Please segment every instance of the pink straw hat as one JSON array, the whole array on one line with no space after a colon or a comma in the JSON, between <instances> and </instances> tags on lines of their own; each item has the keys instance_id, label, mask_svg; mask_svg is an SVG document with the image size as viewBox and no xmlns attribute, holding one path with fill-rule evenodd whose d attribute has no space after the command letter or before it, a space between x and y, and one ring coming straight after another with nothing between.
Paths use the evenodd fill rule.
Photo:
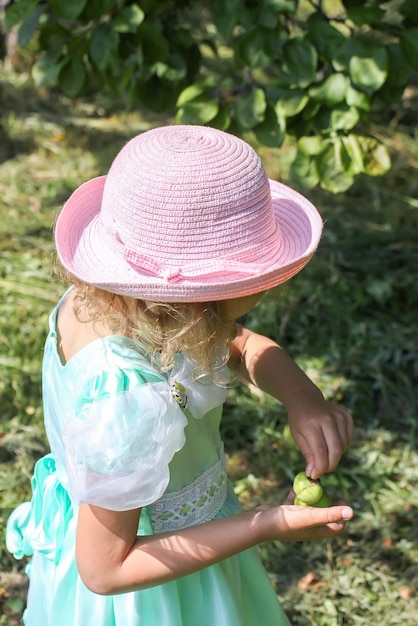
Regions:
<instances>
[{"instance_id":1,"label":"pink straw hat","mask_svg":"<svg viewBox=\"0 0 418 626\"><path fill-rule=\"evenodd\" d=\"M58 255L64 267L81 280L117 294L148 300L171 302L192 302L230 299L264 291L288 280L305 266L316 250L322 230L322 220L316 209L306 198L283 184L268 179L259 157L247 143L233 135L211 128L191 125L161 127L146 132L130 140L115 158L107 175L92 179L79 187L66 202L58 219L55 232Z\"/></svg>"}]
</instances>

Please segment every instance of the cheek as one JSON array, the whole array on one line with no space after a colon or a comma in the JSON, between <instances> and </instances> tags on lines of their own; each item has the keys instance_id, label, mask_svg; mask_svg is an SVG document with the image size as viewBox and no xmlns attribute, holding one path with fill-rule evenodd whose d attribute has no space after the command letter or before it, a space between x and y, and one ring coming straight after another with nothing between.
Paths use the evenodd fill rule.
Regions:
<instances>
[{"instance_id":1,"label":"cheek","mask_svg":"<svg viewBox=\"0 0 418 626\"><path fill-rule=\"evenodd\" d=\"M236 319L240 317L246 313L247 309L242 306L238 306L234 303L225 303L221 308L220 313L221 319L226 323L235 323Z\"/></svg>"},{"instance_id":2,"label":"cheek","mask_svg":"<svg viewBox=\"0 0 418 626\"><path fill-rule=\"evenodd\" d=\"M234 312L233 307L225 304L220 309L220 318L225 322L230 322L234 320Z\"/></svg>"},{"instance_id":3,"label":"cheek","mask_svg":"<svg viewBox=\"0 0 418 626\"><path fill-rule=\"evenodd\" d=\"M255 294L250 296L235 300L227 301L222 302L220 309L220 314L222 318L225 322L232 322L248 313L258 302L261 298L263 294Z\"/></svg>"}]
</instances>

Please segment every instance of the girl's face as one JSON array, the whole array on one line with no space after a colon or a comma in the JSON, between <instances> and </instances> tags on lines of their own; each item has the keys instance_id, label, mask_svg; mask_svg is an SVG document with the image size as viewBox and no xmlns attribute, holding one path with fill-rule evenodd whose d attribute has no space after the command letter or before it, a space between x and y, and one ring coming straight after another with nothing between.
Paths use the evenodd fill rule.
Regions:
<instances>
[{"instance_id":1,"label":"girl's face","mask_svg":"<svg viewBox=\"0 0 418 626\"><path fill-rule=\"evenodd\" d=\"M222 320L226 323L235 323L237 319L250 311L258 302L264 294L265 292L258 293L238 298L226 300L219 302L219 309Z\"/></svg>"}]
</instances>

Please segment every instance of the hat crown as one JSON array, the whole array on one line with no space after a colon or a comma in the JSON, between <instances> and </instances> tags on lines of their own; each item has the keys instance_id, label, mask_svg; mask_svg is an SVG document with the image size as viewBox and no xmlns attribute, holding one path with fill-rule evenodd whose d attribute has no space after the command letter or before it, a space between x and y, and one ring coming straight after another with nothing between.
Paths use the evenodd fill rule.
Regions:
<instances>
[{"instance_id":1,"label":"hat crown","mask_svg":"<svg viewBox=\"0 0 418 626\"><path fill-rule=\"evenodd\" d=\"M272 207L269 182L260 159L253 149L239 138L207 127L191 126L173 126L154 129L134 138L127 143L114 160L106 178L99 220L109 236L115 239L122 248L124 255L134 263L134 255L139 253L142 259L173 267L221 257L231 258L256 245L263 249L278 238L277 226Z\"/></svg>"}]
</instances>

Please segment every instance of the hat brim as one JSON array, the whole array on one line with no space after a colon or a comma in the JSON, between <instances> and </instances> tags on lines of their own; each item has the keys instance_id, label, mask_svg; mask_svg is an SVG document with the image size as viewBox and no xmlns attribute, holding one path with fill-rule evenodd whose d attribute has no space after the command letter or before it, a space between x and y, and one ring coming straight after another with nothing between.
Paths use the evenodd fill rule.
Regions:
<instances>
[{"instance_id":1,"label":"hat brim","mask_svg":"<svg viewBox=\"0 0 418 626\"><path fill-rule=\"evenodd\" d=\"M55 236L58 256L63 266L80 280L114 293L140 299L163 302L196 302L232 299L268 290L288 280L300 271L308 262L318 246L322 230L322 220L317 210L309 200L284 184L269 179L274 214L281 234L279 255L272 254L272 264L259 272L240 276L226 272L207 278L185 278L174 283L133 268L123 255L118 254L113 247L106 246L106 239L101 235L99 218L106 175L88 181L76 189L64 206L56 223Z\"/></svg>"}]
</instances>

